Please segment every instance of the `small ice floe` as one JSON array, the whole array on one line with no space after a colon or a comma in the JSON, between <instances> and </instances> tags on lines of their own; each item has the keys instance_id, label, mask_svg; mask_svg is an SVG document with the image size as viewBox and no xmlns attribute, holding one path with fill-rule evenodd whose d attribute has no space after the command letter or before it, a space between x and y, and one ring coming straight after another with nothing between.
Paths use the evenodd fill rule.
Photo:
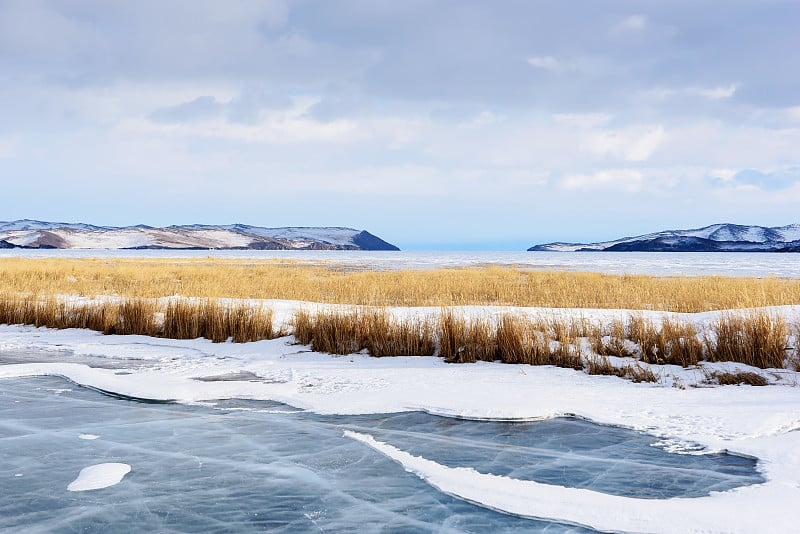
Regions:
<instances>
[{"instance_id":1,"label":"small ice floe","mask_svg":"<svg viewBox=\"0 0 800 534\"><path fill-rule=\"evenodd\" d=\"M95 440L99 438L100 436L98 435L86 433L82 433L78 436L80 439L87 440Z\"/></svg>"},{"instance_id":2,"label":"small ice floe","mask_svg":"<svg viewBox=\"0 0 800 534\"><path fill-rule=\"evenodd\" d=\"M68 491L84 491L100 489L119 484L125 475L131 471L131 466L124 463L102 463L83 468L76 479L67 486Z\"/></svg>"},{"instance_id":3,"label":"small ice floe","mask_svg":"<svg viewBox=\"0 0 800 534\"><path fill-rule=\"evenodd\" d=\"M712 452L705 447L701 445L696 444L677 439L664 438L651 444L652 447L657 447L662 449L669 453L689 455L701 455L708 454Z\"/></svg>"}]
</instances>

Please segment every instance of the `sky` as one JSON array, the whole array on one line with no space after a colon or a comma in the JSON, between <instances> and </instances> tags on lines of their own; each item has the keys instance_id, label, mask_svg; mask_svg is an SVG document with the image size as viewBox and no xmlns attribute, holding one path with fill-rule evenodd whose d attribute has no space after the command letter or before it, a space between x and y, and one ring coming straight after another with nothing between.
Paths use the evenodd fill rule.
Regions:
<instances>
[{"instance_id":1,"label":"sky","mask_svg":"<svg viewBox=\"0 0 800 534\"><path fill-rule=\"evenodd\" d=\"M156 0L0 0L0 195L4 199L0 220L31 219L111 225L149 225L242 223L263 226L346 226L369 231L405 249L478 249L519 250L548 241L590 242L667 229L694 228L722 222L776 226L800 222L800 3L795 0L712 1L358 0Z\"/></svg>"}]
</instances>

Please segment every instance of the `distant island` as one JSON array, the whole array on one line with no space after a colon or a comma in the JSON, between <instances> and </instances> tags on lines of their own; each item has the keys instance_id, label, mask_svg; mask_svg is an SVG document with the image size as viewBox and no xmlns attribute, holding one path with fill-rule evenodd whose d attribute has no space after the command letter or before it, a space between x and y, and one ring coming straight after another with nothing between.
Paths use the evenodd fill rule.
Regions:
<instances>
[{"instance_id":1,"label":"distant island","mask_svg":"<svg viewBox=\"0 0 800 534\"><path fill-rule=\"evenodd\" d=\"M779 227L750 226L731 224L715 224L703 228L687 230L669 230L633 237L626 237L612 241L584 244L558 242L536 245L527 251L566 251L655 252L800 252L800 223Z\"/></svg>"},{"instance_id":2,"label":"distant island","mask_svg":"<svg viewBox=\"0 0 800 534\"><path fill-rule=\"evenodd\" d=\"M241 224L221 225L188 225L161 227L141 225L121 227L101 226L79 223L47 222L27 219L0 223L0 248L55 249L119 249L234 250L368 250L397 251L399 248L364 230L340 227L291 227L269 228Z\"/></svg>"}]
</instances>

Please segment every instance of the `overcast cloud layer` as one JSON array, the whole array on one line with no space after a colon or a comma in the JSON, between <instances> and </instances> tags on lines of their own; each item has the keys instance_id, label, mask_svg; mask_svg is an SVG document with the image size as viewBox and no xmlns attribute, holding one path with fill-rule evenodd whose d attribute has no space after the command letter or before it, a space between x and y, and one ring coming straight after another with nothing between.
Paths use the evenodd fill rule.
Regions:
<instances>
[{"instance_id":1,"label":"overcast cloud layer","mask_svg":"<svg viewBox=\"0 0 800 534\"><path fill-rule=\"evenodd\" d=\"M1 0L0 7L0 174L3 202L2 219L31 218L114 225L242 222L261 226L316 225L363 227L403 248L522 248L548 240L600 240L670 228L690 228L718 222L782 225L800 221L800 7L797 1L471 1L225 1Z\"/></svg>"}]
</instances>

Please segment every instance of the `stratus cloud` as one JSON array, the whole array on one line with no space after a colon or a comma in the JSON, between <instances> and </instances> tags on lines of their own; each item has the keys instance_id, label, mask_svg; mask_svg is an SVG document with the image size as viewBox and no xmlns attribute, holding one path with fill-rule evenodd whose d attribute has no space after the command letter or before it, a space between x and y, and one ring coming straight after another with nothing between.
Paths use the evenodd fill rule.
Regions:
<instances>
[{"instance_id":1,"label":"stratus cloud","mask_svg":"<svg viewBox=\"0 0 800 534\"><path fill-rule=\"evenodd\" d=\"M16 148L17 144L16 140L10 137L4 138L0 137L0 159L4 159L12 157L16 152Z\"/></svg>"},{"instance_id":2,"label":"stratus cloud","mask_svg":"<svg viewBox=\"0 0 800 534\"><path fill-rule=\"evenodd\" d=\"M649 96L658 99L664 99L679 96L687 96L700 97L711 100L720 100L730 98L735 94L739 86L736 82L732 84L704 87L665 88L667 87L652 89L645 93Z\"/></svg>"},{"instance_id":3,"label":"stratus cloud","mask_svg":"<svg viewBox=\"0 0 800 534\"><path fill-rule=\"evenodd\" d=\"M731 183L733 180L737 172L735 169L725 168L720 168L718 169L713 169L710 174L714 180L718 180L724 183Z\"/></svg>"},{"instance_id":4,"label":"stratus cloud","mask_svg":"<svg viewBox=\"0 0 800 534\"><path fill-rule=\"evenodd\" d=\"M791 120L800 122L800 106L793 106L795 107L788 108L786 111L786 116Z\"/></svg>"},{"instance_id":5,"label":"stratus cloud","mask_svg":"<svg viewBox=\"0 0 800 534\"><path fill-rule=\"evenodd\" d=\"M623 129L598 131L590 134L583 144L583 148L594 154L610 156L632 162L639 162L648 160L660 147L666 136L664 126L631 127Z\"/></svg>"},{"instance_id":6,"label":"stratus cloud","mask_svg":"<svg viewBox=\"0 0 800 534\"><path fill-rule=\"evenodd\" d=\"M603 61L593 57L587 56L560 58L547 55L548 56L532 56L527 58L527 63L532 67L549 72L562 74L569 73L594 74L603 67Z\"/></svg>"},{"instance_id":7,"label":"stratus cloud","mask_svg":"<svg viewBox=\"0 0 800 534\"><path fill-rule=\"evenodd\" d=\"M621 22L619 26L621 29L633 31L640 31L644 29L647 25L647 17L639 14L635 14L630 16L626 18Z\"/></svg>"},{"instance_id":8,"label":"stratus cloud","mask_svg":"<svg viewBox=\"0 0 800 534\"><path fill-rule=\"evenodd\" d=\"M175 106L159 109L150 114L150 118L157 122L171 123L174 122L186 122L218 116L224 106L212 96L200 96L190 101Z\"/></svg>"},{"instance_id":9,"label":"stratus cloud","mask_svg":"<svg viewBox=\"0 0 800 534\"><path fill-rule=\"evenodd\" d=\"M602 113L565 113L552 115L555 123L586 129L605 126L613 120L614 116L610 114Z\"/></svg>"},{"instance_id":10,"label":"stratus cloud","mask_svg":"<svg viewBox=\"0 0 800 534\"><path fill-rule=\"evenodd\" d=\"M329 143L352 142L359 122L351 120L319 121L308 115L308 110L320 99L316 97L294 97L290 109L263 109L255 121L247 122L232 122L224 112L234 100L222 103L210 96L203 96L175 106L157 109L145 120L135 117L126 118L118 123L117 129L125 132L144 134L160 134L173 137L202 138L213 138L252 143L286 144L324 142Z\"/></svg>"},{"instance_id":11,"label":"stratus cloud","mask_svg":"<svg viewBox=\"0 0 800 534\"><path fill-rule=\"evenodd\" d=\"M489 111L483 111L473 118L461 124L462 127L469 128L478 128L492 124L493 124L501 120L501 117Z\"/></svg>"},{"instance_id":12,"label":"stratus cloud","mask_svg":"<svg viewBox=\"0 0 800 534\"><path fill-rule=\"evenodd\" d=\"M368 194L386 196L437 197L450 191L452 178L435 167L423 165L403 164L404 165L379 167L370 166L349 171L333 173L329 176L320 177L317 173L292 175L291 182L286 184L286 190L309 193L320 192L355 194Z\"/></svg>"},{"instance_id":13,"label":"stratus cloud","mask_svg":"<svg viewBox=\"0 0 800 534\"><path fill-rule=\"evenodd\" d=\"M631 192L636 192L640 190L642 186L643 176L640 171L632 169L609 169L586 174L572 174L567 176L562 180L561 185L564 189L571 190L588 190L601 189Z\"/></svg>"},{"instance_id":14,"label":"stratus cloud","mask_svg":"<svg viewBox=\"0 0 800 534\"><path fill-rule=\"evenodd\" d=\"M768 170L746 169L733 173L716 173L711 181L713 185L728 187L737 187L752 188L767 191L775 191L787 189L800 183L800 167L794 166Z\"/></svg>"},{"instance_id":15,"label":"stratus cloud","mask_svg":"<svg viewBox=\"0 0 800 534\"><path fill-rule=\"evenodd\" d=\"M563 69L563 65L555 58L551 56L534 56L527 59L528 64L534 67L546 70L555 71L559 71Z\"/></svg>"},{"instance_id":16,"label":"stratus cloud","mask_svg":"<svg viewBox=\"0 0 800 534\"><path fill-rule=\"evenodd\" d=\"M702 88L694 89L695 92L701 96L711 99L723 99L732 97L735 93L737 89L737 84L729 84L729 85L710 88Z\"/></svg>"}]
</instances>

